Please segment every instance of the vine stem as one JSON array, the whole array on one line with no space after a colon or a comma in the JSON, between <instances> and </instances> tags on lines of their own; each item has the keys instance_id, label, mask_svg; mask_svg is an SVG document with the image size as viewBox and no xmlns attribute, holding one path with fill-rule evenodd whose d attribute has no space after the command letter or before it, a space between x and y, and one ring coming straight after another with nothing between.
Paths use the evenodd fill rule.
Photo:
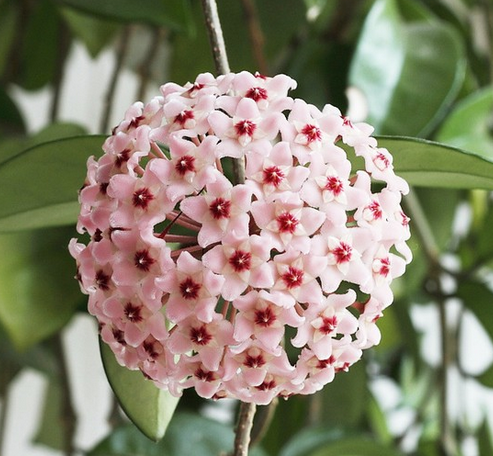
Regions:
<instances>
[{"instance_id":1,"label":"vine stem","mask_svg":"<svg viewBox=\"0 0 493 456\"><path fill-rule=\"evenodd\" d=\"M226 74L230 72L230 69L222 30L219 18L216 1L214 0L202 0L202 4L205 20L214 61L217 73L220 74Z\"/></svg>"},{"instance_id":2,"label":"vine stem","mask_svg":"<svg viewBox=\"0 0 493 456\"><path fill-rule=\"evenodd\" d=\"M202 0L202 4L206 26L216 69L218 75L230 73L230 69L222 30L218 13L217 4L215 0ZM250 442L250 437L256 408L255 404L241 402L236 430L236 435L234 445L233 456L247 456ZM239 184L244 183L245 177L245 165L243 159L232 159L234 184Z\"/></svg>"},{"instance_id":3,"label":"vine stem","mask_svg":"<svg viewBox=\"0 0 493 456\"><path fill-rule=\"evenodd\" d=\"M202 0L202 4L205 21L217 74L220 75L230 73L230 68L220 21L217 8L217 4L215 0ZM245 164L243 158L232 159L232 166L233 170L234 184L242 184L245 180Z\"/></svg>"},{"instance_id":4,"label":"vine stem","mask_svg":"<svg viewBox=\"0 0 493 456\"><path fill-rule=\"evenodd\" d=\"M132 30L130 26L126 26L123 30L116 51L116 62L107 90L104 101L104 105L99 128L100 133L106 134L108 129L110 116L116 90L116 88L123 65L129 42L130 35Z\"/></svg>"},{"instance_id":5,"label":"vine stem","mask_svg":"<svg viewBox=\"0 0 493 456\"><path fill-rule=\"evenodd\" d=\"M247 456L250 443L250 437L253 424L253 420L256 409L256 404L241 402L239 411L238 422L236 429L236 435L234 445L234 450L232 456Z\"/></svg>"}]
</instances>

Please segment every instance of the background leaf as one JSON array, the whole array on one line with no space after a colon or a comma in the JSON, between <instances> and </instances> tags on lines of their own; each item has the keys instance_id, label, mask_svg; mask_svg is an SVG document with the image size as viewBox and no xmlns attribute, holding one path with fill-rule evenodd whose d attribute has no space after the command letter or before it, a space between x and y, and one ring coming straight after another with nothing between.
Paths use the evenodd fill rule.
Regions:
<instances>
[{"instance_id":1,"label":"background leaf","mask_svg":"<svg viewBox=\"0 0 493 456\"><path fill-rule=\"evenodd\" d=\"M306 456L400 456L403 454L398 451L378 443L369 439L359 438L354 438L350 439L344 439L327 445L320 449Z\"/></svg>"},{"instance_id":2,"label":"background leaf","mask_svg":"<svg viewBox=\"0 0 493 456\"><path fill-rule=\"evenodd\" d=\"M33 14L29 18L21 52L20 73L19 82L22 87L28 90L36 90L41 88L52 81L55 75L60 41L60 19L57 11L53 3L48 0L41 0L36 3L36 8Z\"/></svg>"},{"instance_id":3,"label":"background leaf","mask_svg":"<svg viewBox=\"0 0 493 456\"><path fill-rule=\"evenodd\" d=\"M189 24L189 8L187 0L140 0L137 2L133 0L55 0L57 3L74 8L89 14L122 22L142 22L158 26L172 27L181 30L188 28Z\"/></svg>"},{"instance_id":4,"label":"background leaf","mask_svg":"<svg viewBox=\"0 0 493 456\"><path fill-rule=\"evenodd\" d=\"M415 138L395 137L383 137L377 137L379 146L387 148L394 157L394 167L397 174L405 179L412 185L430 187L434 187L464 189L481 188L493 190L493 162L475 154L438 143Z\"/></svg>"},{"instance_id":5,"label":"background leaf","mask_svg":"<svg viewBox=\"0 0 493 456\"><path fill-rule=\"evenodd\" d=\"M158 388L139 371L132 371L119 365L109 346L101 342L101 352L104 368L110 384L123 410L142 433L150 439L156 441L160 440L164 435L171 419L179 399L173 396L168 392Z\"/></svg>"},{"instance_id":6,"label":"background leaf","mask_svg":"<svg viewBox=\"0 0 493 456\"><path fill-rule=\"evenodd\" d=\"M77 193L84 183L86 172L86 161L90 155L101 155L101 147L105 138L101 136L85 136L59 140L38 145L14 156L0 164L0 232L72 224L76 222L79 209L77 201Z\"/></svg>"},{"instance_id":7,"label":"background leaf","mask_svg":"<svg viewBox=\"0 0 493 456\"><path fill-rule=\"evenodd\" d=\"M418 21L406 22L399 10L400 3L396 0L376 0L365 22L351 66L349 78L350 84L361 90L367 98L369 113L367 120L379 134L424 136L434 126L443 114L443 109L450 103L457 93L463 80L465 67L463 46L456 31L447 24L437 21Z\"/></svg>"},{"instance_id":8,"label":"background leaf","mask_svg":"<svg viewBox=\"0 0 493 456\"><path fill-rule=\"evenodd\" d=\"M69 8L62 8L61 12L63 16L75 37L82 41L86 47L89 53L93 58L97 57L101 50L105 47L110 44L113 38L120 27L120 25L114 22L106 20L86 14L80 12Z\"/></svg>"},{"instance_id":9,"label":"background leaf","mask_svg":"<svg viewBox=\"0 0 493 456\"><path fill-rule=\"evenodd\" d=\"M490 87L473 93L459 103L448 117L440 129L437 135L438 141L471 151L489 158L493 158L493 135L491 130L493 119L493 88Z\"/></svg>"},{"instance_id":10,"label":"background leaf","mask_svg":"<svg viewBox=\"0 0 493 456\"><path fill-rule=\"evenodd\" d=\"M65 325L84 300L76 280L74 278L76 271L73 260L68 253L67 245L74 232L71 228L47 229L0 235L0 278L0 320L18 350L24 350L51 335Z\"/></svg>"}]
</instances>

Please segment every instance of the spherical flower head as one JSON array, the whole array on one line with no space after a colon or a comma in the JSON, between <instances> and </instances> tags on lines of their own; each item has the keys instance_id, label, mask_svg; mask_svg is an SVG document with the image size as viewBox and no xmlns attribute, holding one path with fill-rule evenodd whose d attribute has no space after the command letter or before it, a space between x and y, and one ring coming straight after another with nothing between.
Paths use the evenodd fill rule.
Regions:
<instances>
[{"instance_id":1,"label":"spherical flower head","mask_svg":"<svg viewBox=\"0 0 493 456\"><path fill-rule=\"evenodd\" d=\"M159 386L179 396L185 388L194 388L201 397L218 399L228 397L265 405L276 397L315 393L361 358L363 351L379 342L380 336L376 323L393 299L391 280L402 275L411 259L409 246L409 219L401 208L402 196L409 190L405 181L394 173L391 152L379 147L368 124L352 124L335 106L327 105L321 110L287 94L297 83L287 75L270 77L244 72L216 77L207 73L182 86L171 82L161 87L161 94L147 104L135 103L104 144L101 158L89 157L86 181L80 193L81 208L77 228L84 237L70 242L69 251L76 260L81 290L88 295L88 311L98 319L103 341L109 344L121 364L140 371ZM233 174L232 159L245 164L245 181L240 183ZM354 168L352 163L362 163L364 168Z\"/></svg>"}]
</instances>

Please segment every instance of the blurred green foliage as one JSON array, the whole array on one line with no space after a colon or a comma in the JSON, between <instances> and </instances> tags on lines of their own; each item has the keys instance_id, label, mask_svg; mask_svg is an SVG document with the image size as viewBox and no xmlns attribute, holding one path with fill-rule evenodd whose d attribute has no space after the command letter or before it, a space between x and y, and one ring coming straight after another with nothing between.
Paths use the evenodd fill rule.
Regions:
<instances>
[{"instance_id":1,"label":"blurred green foliage","mask_svg":"<svg viewBox=\"0 0 493 456\"><path fill-rule=\"evenodd\" d=\"M294 397L257 412L258 437L252 456L398 456L462 456L464 442L473 440L481 456L492 453L491 430L484 414L479 425L468 424L466 416L448 416L447 372L454 369L461 378L493 389L493 365L473 374L465 370L460 347L464 334L463 315L472 314L493 339L493 239L491 235L493 174L493 2L480 0L218 0L232 71L259 71L266 74L287 73L300 82L295 94L320 107L329 102L345 110L350 103L345 90L350 87L360 94L361 104L383 145L393 152L395 169L417 187L406 202L412 221L414 260L406 277L395 282L395 303L381 322L382 344L365 355L364 360L313 397ZM52 378L37 442L71 453L73 449L60 432L74 432L70 425L55 429L49 424L66 413L63 398L67 388L63 358L53 344L72 317L86 308L73 277L76 272L65 246L74 232L77 210L77 191L84 179L86 157L98 154L104 136L87 136L83 126L61 123L57 113L67 56L74 43L82 43L94 59L104 50L117 50L122 64L135 72L140 83L138 98L150 86L158 87L166 79L183 83L214 69L199 0L0 0L0 400L9 394L9 386L24 368L33 368ZM118 420L110 434L86 455L217 455L232 449L233 423L221 424L203 416L204 401L188 393L177 404L138 374L123 371L105 354L106 372L124 410L142 432L156 441L167 431L158 446L133 427ZM16 87L33 92L45 88L52 88L51 120L42 131L28 135L25 120L13 94ZM430 306L440 317L440 360L437 365L429 364L416 316ZM375 382L383 379L398 392L398 401L386 406L374 392ZM391 421L402 411L413 416L408 426L397 430ZM457 319L446 318L453 303L459 306ZM414 136L419 139L395 138L386 135Z\"/></svg>"}]
</instances>

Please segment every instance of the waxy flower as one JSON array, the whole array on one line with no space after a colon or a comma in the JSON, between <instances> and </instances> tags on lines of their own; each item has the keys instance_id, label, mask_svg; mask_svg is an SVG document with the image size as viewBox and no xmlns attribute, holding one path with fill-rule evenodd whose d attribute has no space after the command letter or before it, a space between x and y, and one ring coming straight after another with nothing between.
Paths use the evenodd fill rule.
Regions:
<instances>
[{"instance_id":1,"label":"waxy flower","mask_svg":"<svg viewBox=\"0 0 493 456\"><path fill-rule=\"evenodd\" d=\"M135 103L105 142L101 159L89 158L86 182L80 193L81 210L77 227L86 241L71 240L70 251L77 262L80 287L89 297L88 309L98 320L103 341L109 344L121 364L140 371L157 385L179 396L185 388L194 388L203 398L229 397L265 405L278 396L315 393L360 359L363 350L379 342L380 336L376 322L393 299L391 281L402 274L412 257L408 246L409 220L401 208L402 195L409 191L406 182L394 173L390 151L379 147L368 124L353 124L330 104L321 110L287 94L297 83L286 75L268 77L244 72L216 77L204 73L183 87L170 82L161 87L161 94L147 104ZM240 182L232 160L244 166L245 178ZM365 169L353 169L354 162L364 163Z\"/></svg>"}]
</instances>

